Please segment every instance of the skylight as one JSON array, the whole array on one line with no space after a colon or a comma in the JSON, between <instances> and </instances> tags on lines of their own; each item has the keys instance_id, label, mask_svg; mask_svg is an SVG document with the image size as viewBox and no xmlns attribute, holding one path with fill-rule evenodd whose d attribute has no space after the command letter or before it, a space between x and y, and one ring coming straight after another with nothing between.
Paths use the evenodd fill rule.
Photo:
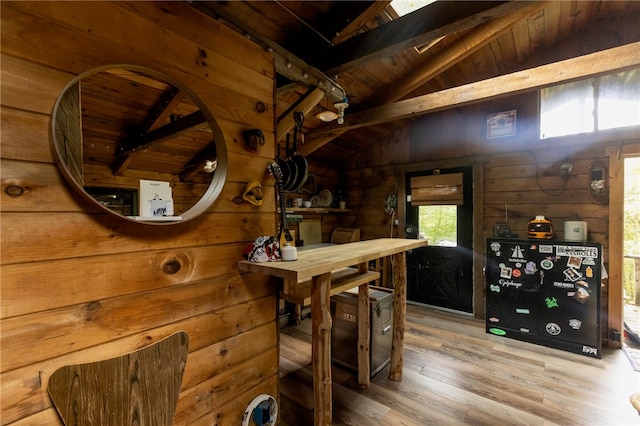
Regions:
<instances>
[{"instance_id":1,"label":"skylight","mask_svg":"<svg viewBox=\"0 0 640 426\"><path fill-rule=\"evenodd\" d=\"M427 5L435 2L437 0L392 0L390 4L398 14L401 17L405 15L421 8Z\"/></svg>"}]
</instances>

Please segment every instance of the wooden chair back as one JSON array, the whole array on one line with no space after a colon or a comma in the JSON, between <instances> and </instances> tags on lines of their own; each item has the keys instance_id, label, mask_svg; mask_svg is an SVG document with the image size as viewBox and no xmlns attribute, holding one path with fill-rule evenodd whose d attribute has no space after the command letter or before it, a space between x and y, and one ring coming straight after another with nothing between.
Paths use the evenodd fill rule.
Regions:
<instances>
[{"instance_id":1,"label":"wooden chair back","mask_svg":"<svg viewBox=\"0 0 640 426\"><path fill-rule=\"evenodd\" d=\"M66 426L82 425L113 426L141 426L145 425L162 426L171 426L173 422L187 359L190 338L186 332L178 332L162 340L128 354L106 360L83 364L64 366L55 371L50 377L48 390L55 407Z\"/></svg>"},{"instance_id":2,"label":"wooden chair back","mask_svg":"<svg viewBox=\"0 0 640 426\"><path fill-rule=\"evenodd\" d=\"M360 228L353 228L337 227L333 232L331 238L331 243L336 244L342 244L352 242L360 241Z\"/></svg>"}]
</instances>

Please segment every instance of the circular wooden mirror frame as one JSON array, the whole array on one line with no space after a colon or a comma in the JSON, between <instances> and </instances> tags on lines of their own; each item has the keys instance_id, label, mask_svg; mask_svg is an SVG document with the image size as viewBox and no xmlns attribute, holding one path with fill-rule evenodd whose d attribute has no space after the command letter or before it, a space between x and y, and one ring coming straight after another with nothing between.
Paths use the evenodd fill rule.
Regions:
<instances>
[{"instance_id":1,"label":"circular wooden mirror frame","mask_svg":"<svg viewBox=\"0 0 640 426\"><path fill-rule=\"evenodd\" d=\"M214 202L220 194L226 180L228 164L226 145L221 129L208 109L200 99L188 88L167 75L144 66L125 64L108 64L85 71L74 78L64 87L56 101L51 118L50 145L59 169L67 182L86 200L108 214L131 222L148 225L168 225L179 224L199 216L205 212ZM217 159L217 167L208 188L202 197L190 208L180 215L183 220L175 221L147 221L134 219L113 211L99 202L84 189L73 177L63 158L56 136L56 117L64 94L73 86L86 77L110 69L123 69L143 73L160 79L186 93L202 112L211 129L215 144Z\"/></svg>"}]
</instances>

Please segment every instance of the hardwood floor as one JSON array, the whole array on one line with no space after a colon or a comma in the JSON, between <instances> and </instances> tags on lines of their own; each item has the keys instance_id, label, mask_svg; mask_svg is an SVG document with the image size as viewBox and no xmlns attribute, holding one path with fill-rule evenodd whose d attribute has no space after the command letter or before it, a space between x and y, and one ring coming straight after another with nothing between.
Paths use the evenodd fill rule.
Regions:
<instances>
[{"instance_id":1,"label":"hardwood floor","mask_svg":"<svg viewBox=\"0 0 640 426\"><path fill-rule=\"evenodd\" d=\"M604 349L602 360L486 334L483 322L460 316L409 304L406 324L403 380L396 382L388 380L388 366L374 377L369 389L359 390L355 374L340 367L333 367L333 424L366 426L387 425L640 425L640 417L629 401L630 394L640 391L640 373L633 370L622 350ZM308 317L298 326L287 326L280 331L280 421L282 426L313 425L313 413L310 332L310 321Z\"/></svg>"}]
</instances>

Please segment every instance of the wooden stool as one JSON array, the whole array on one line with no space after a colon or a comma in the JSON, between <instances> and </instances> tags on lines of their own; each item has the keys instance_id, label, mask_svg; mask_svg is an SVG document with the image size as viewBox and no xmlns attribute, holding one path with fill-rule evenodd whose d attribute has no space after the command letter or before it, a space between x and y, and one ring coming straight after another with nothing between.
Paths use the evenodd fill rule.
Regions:
<instances>
[{"instance_id":1,"label":"wooden stool","mask_svg":"<svg viewBox=\"0 0 640 426\"><path fill-rule=\"evenodd\" d=\"M331 239L331 243L336 244L342 244L352 242L360 241L360 228L349 228L337 227L332 233Z\"/></svg>"}]
</instances>

